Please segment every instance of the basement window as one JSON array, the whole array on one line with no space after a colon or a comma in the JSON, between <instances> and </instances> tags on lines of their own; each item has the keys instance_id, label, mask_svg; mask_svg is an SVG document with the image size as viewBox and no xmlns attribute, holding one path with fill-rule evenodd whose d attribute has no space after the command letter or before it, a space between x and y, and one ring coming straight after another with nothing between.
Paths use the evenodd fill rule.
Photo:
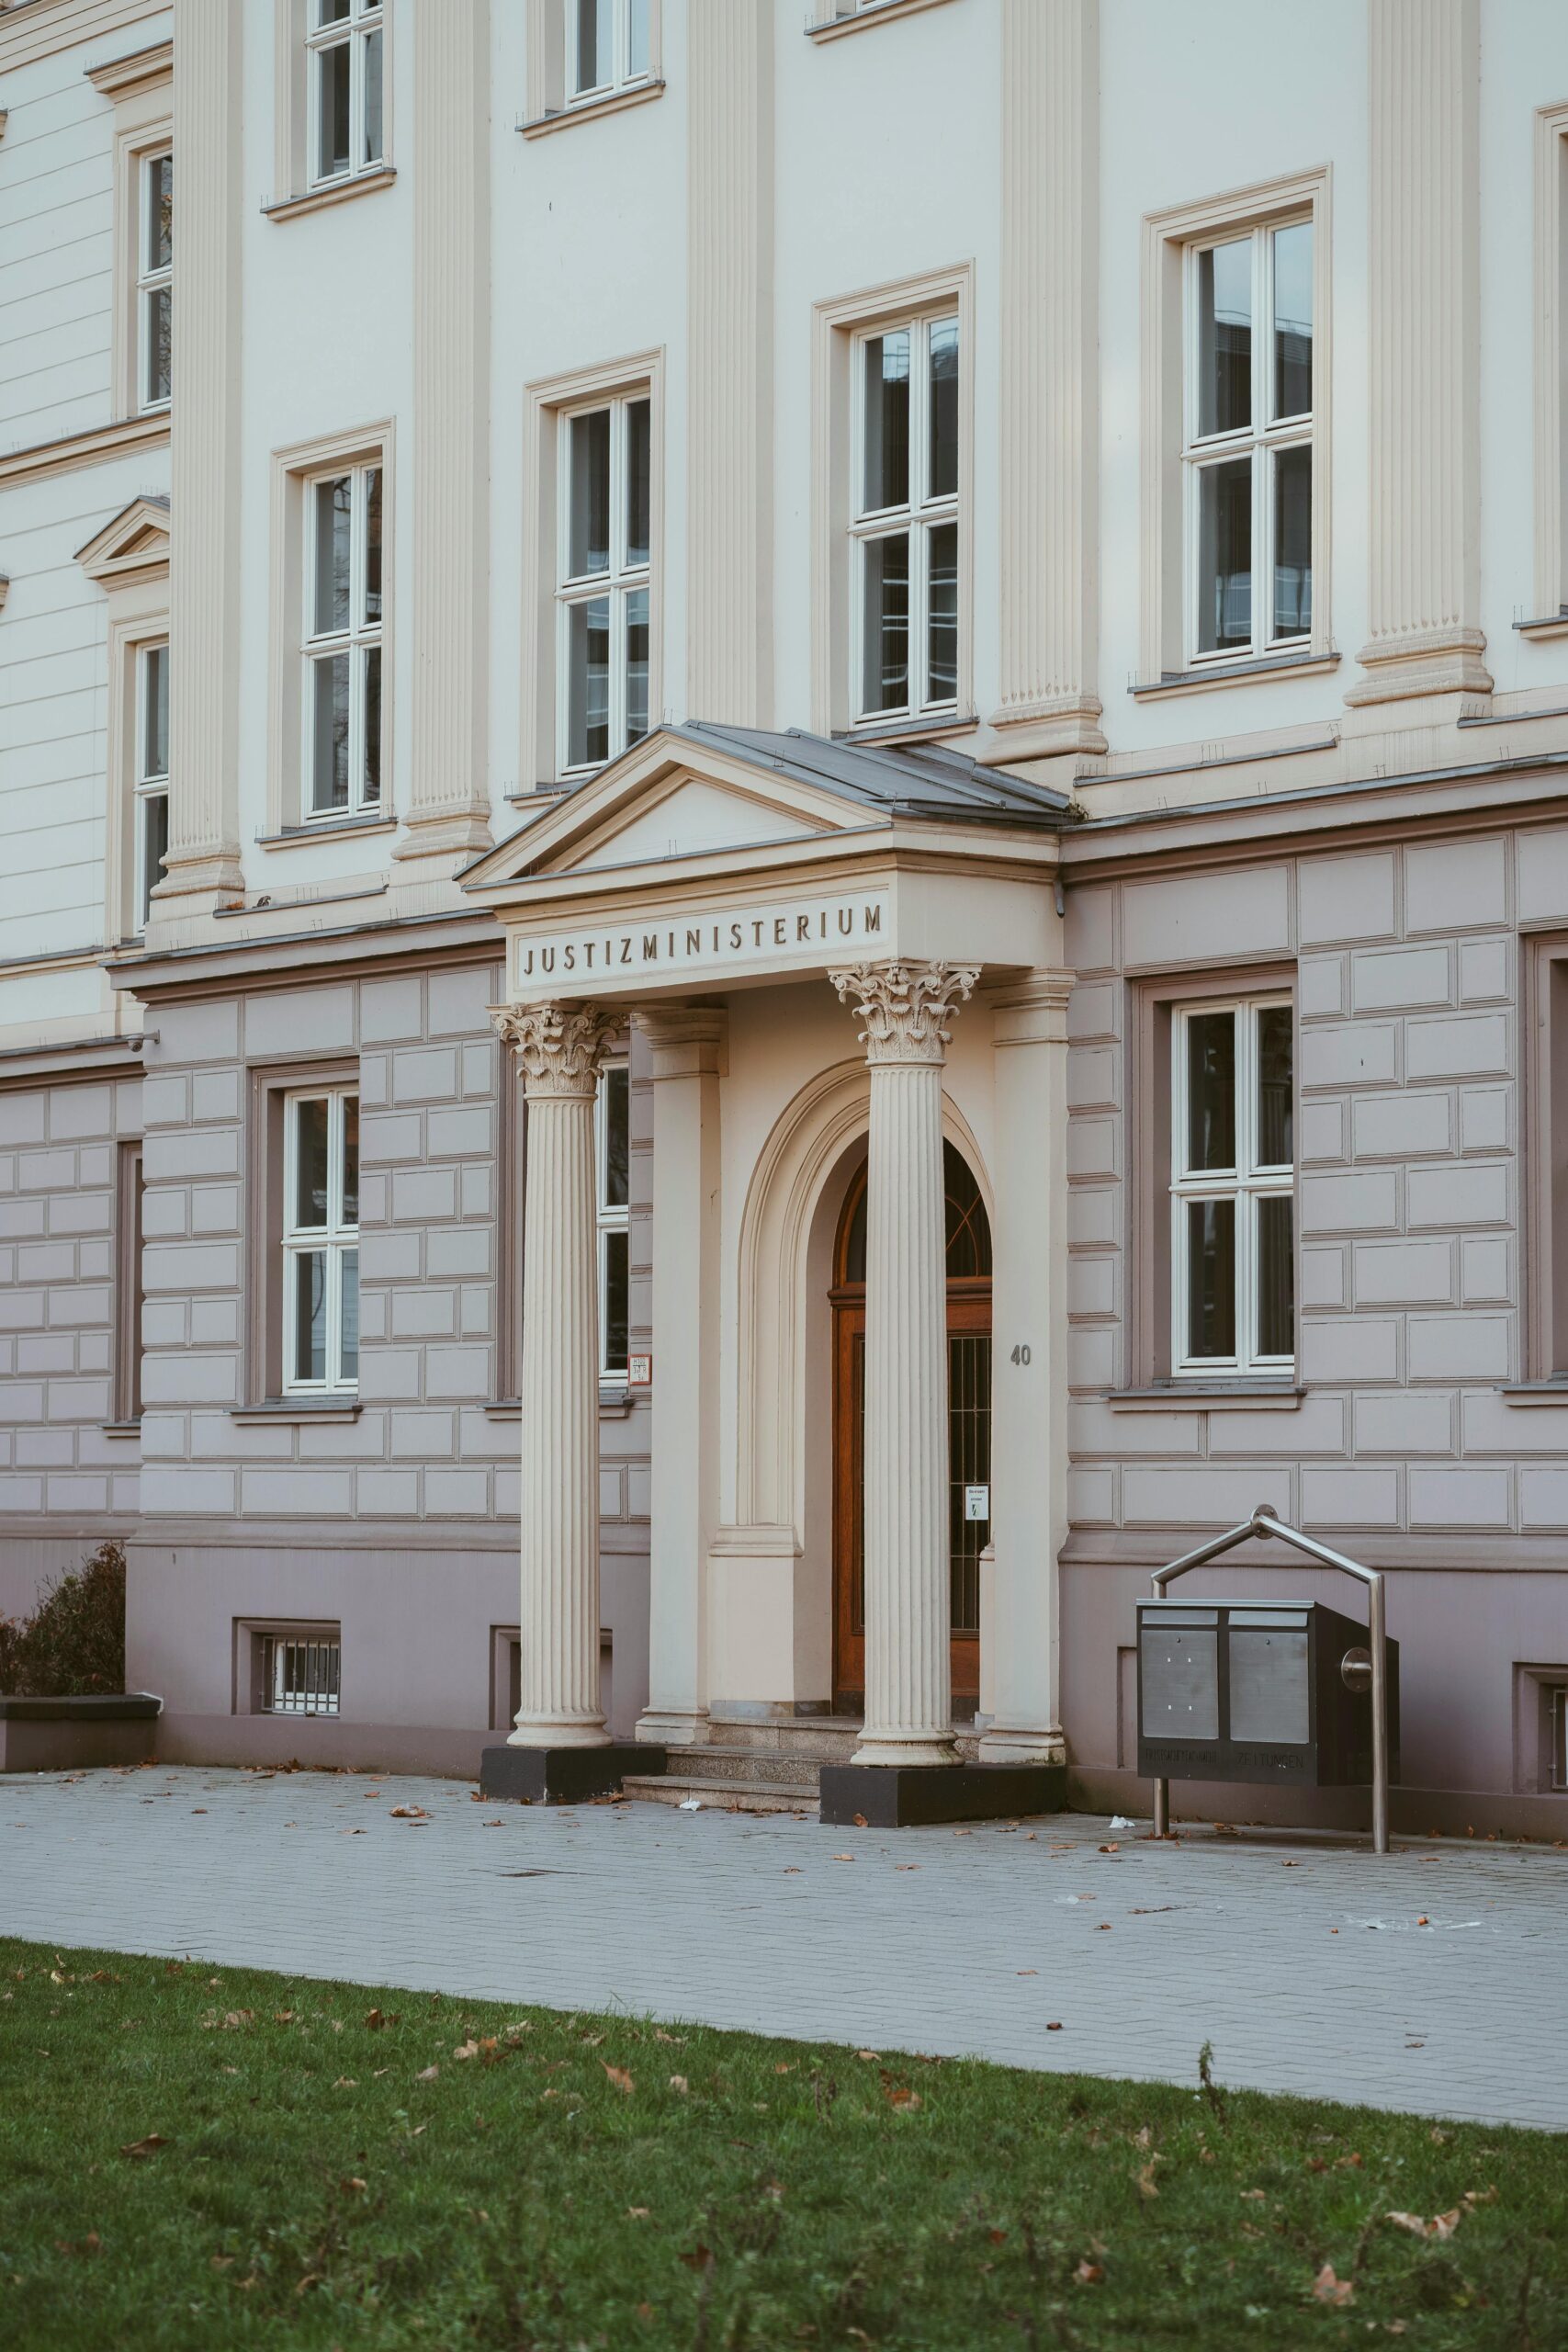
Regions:
<instances>
[{"instance_id":1,"label":"basement window","mask_svg":"<svg viewBox=\"0 0 1568 2352\"><path fill-rule=\"evenodd\" d=\"M335 1632L329 1634L318 1629L308 1632L274 1632L257 1635L259 1712L297 1716L336 1716L340 1713L341 1634Z\"/></svg>"}]
</instances>

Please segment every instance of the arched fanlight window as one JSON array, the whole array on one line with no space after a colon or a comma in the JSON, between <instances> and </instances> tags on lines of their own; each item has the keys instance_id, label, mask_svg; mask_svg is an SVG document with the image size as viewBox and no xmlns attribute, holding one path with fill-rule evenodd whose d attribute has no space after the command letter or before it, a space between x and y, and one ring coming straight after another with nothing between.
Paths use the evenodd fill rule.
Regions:
<instances>
[{"instance_id":1,"label":"arched fanlight window","mask_svg":"<svg viewBox=\"0 0 1568 2352\"><path fill-rule=\"evenodd\" d=\"M988 1218L976 1180L963 1156L951 1142L943 1141L947 1279L952 1280L988 1279L992 1272L992 1243ZM863 1163L853 1177L840 1227L837 1277L840 1287L865 1283L867 1209L866 1167Z\"/></svg>"}]
</instances>

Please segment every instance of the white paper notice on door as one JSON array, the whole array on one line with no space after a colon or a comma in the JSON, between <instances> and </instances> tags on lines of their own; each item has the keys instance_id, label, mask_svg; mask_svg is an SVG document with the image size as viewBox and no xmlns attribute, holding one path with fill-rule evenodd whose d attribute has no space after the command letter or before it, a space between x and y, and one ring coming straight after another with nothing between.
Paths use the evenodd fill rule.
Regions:
<instances>
[{"instance_id":1,"label":"white paper notice on door","mask_svg":"<svg viewBox=\"0 0 1568 2352\"><path fill-rule=\"evenodd\" d=\"M990 1515L989 1485L967 1485L964 1489L964 1516L966 1522L987 1521Z\"/></svg>"}]
</instances>

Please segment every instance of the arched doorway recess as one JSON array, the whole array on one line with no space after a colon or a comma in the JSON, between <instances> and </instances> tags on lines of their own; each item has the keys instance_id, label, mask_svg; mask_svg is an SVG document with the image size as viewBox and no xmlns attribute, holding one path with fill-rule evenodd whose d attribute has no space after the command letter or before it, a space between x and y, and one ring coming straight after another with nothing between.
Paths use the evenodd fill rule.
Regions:
<instances>
[{"instance_id":1,"label":"arched doorway recess","mask_svg":"<svg viewBox=\"0 0 1568 2352\"><path fill-rule=\"evenodd\" d=\"M992 1244L989 1220L976 1177L959 1149L944 1139L951 1671L954 1717L973 1716L979 1693L980 1554L989 1537L988 1519L967 1516L966 1490L990 1483L991 1421ZM866 1216L866 1169L863 1162L851 1182L838 1227L830 1296L833 1328L833 1692L835 1713L863 1715L864 1683L864 1519L863 1468Z\"/></svg>"}]
</instances>

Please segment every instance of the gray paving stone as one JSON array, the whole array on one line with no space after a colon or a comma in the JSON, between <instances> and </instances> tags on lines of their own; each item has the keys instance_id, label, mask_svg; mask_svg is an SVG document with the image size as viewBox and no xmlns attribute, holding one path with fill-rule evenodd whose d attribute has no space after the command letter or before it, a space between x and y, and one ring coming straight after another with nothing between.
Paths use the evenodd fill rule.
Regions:
<instances>
[{"instance_id":1,"label":"gray paving stone","mask_svg":"<svg viewBox=\"0 0 1568 2352\"><path fill-rule=\"evenodd\" d=\"M1194 2083L1199 2045L1211 2039L1223 2082L1440 2115L1568 2130L1568 2052L1559 1995L1568 1852L1450 1842L1408 1843L1382 1860L1352 1846L1190 1835L1168 1847L1084 1815L890 1834L824 1829L812 1819L604 1804L552 1812L477 1803L468 1784L425 1779L160 1768L0 1781L0 1927L24 1937L576 2008L604 2007L865 2046L976 2054L1025 2067ZM395 1805L423 1806L427 1826L391 1817Z\"/></svg>"}]
</instances>

